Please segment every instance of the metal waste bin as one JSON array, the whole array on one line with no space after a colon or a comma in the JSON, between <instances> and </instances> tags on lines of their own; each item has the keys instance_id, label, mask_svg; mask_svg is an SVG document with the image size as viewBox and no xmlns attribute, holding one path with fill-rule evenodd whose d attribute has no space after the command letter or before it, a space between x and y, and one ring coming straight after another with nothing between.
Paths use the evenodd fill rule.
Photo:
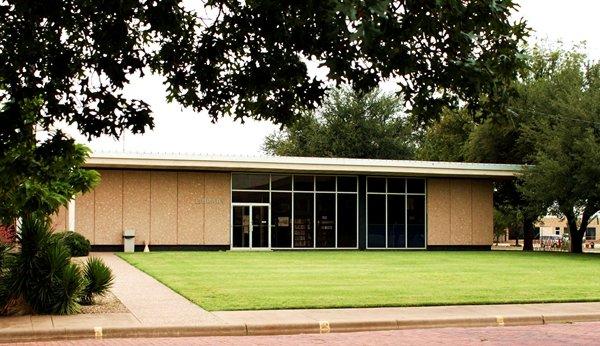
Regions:
<instances>
[{"instance_id":1,"label":"metal waste bin","mask_svg":"<svg viewBox=\"0 0 600 346\"><path fill-rule=\"evenodd\" d=\"M127 229L123 231L123 236L124 252L134 252L135 248L135 230L131 229Z\"/></svg>"}]
</instances>

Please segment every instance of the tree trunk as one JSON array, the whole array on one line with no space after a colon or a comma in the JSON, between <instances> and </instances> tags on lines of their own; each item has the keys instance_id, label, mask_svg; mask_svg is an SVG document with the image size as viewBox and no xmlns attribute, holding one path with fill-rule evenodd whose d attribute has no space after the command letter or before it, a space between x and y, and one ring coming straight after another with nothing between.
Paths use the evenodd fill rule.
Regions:
<instances>
[{"instance_id":1,"label":"tree trunk","mask_svg":"<svg viewBox=\"0 0 600 346\"><path fill-rule=\"evenodd\" d=\"M567 214L567 218L571 240L570 252L575 253L583 253L583 237L587 229L589 222L590 218L595 214L598 208L597 208L595 203L589 203L585 208L582 214L581 222L578 228L577 226L575 216L572 214Z\"/></svg>"},{"instance_id":2,"label":"tree trunk","mask_svg":"<svg viewBox=\"0 0 600 346\"><path fill-rule=\"evenodd\" d=\"M528 217L524 217L523 224L524 238L523 251L533 251L534 224L535 220L531 218Z\"/></svg>"},{"instance_id":3,"label":"tree trunk","mask_svg":"<svg viewBox=\"0 0 600 346\"><path fill-rule=\"evenodd\" d=\"M570 245L570 252L573 253L582 253L583 243L583 234L578 230L572 231L570 230L571 234Z\"/></svg>"}]
</instances>

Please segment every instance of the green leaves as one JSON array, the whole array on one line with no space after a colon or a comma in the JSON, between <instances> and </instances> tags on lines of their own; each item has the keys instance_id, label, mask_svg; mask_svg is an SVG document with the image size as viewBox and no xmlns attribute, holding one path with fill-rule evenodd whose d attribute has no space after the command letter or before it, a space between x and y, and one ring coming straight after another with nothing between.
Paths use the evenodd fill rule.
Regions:
<instances>
[{"instance_id":1,"label":"green leaves","mask_svg":"<svg viewBox=\"0 0 600 346\"><path fill-rule=\"evenodd\" d=\"M94 296L106 294L112 285L114 280L114 277L111 270L104 263L101 259L94 257L90 257L85 264L84 270L85 286L83 290L83 294L81 300L82 304L93 304L94 300Z\"/></svg>"},{"instance_id":2,"label":"green leaves","mask_svg":"<svg viewBox=\"0 0 600 346\"><path fill-rule=\"evenodd\" d=\"M89 149L83 145L77 144L63 133L58 131L49 134L48 139L36 144L35 133L26 133L21 131L12 138L7 138L0 147L0 201L0 219L7 224L12 224L17 217L39 212L49 215L55 212L62 205L66 205L77 193L90 191L99 181L99 176L97 172L81 168L89 155Z\"/></svg>"},{"instance_id":3,"label":"green leaves","mask_svg":"<svg viewBox=\"0 0 600 346\"><path fill-rule=\"evenodd\" d=\"M10 313L21 309L26 311L31 310L35 313L60 314L71 314L79 312L80 304L93 304L93 296L105 294L111 286L114 278L110 269L100 259L91 258L83 265L83 270L76 264L71 261L70 251L66 244L68 236L64 234L53 234L50 229L49 221L43 214L32 214L23 218L19 238L20 252L10 255L7 247L0 245L0 314ZM89 251L89 242L80 235L69 233L71 244L74 239L81 243L85 242Z\"/></svg>"},{"instance_id":4,"label":"green leaves","mask_svg":"<svg viewBox=\"0 0 600 346\"><path fill-rule=\"evenodd\" d=\"M0 47L11 47L0 51L0 78L7 93L5 100L15 101L17 118L29 112L20 105L25 101L39 98L37 109L33 111L35 123L48 131L58 120L77 125L81 132L90 136L105 134L119 136L125 128L138 133L153 127L150 107L144 102L123 96L122 90L134 75L147 73L148 69L164 77L169 100L174 100L197 111L207 110L214 119L225 116L260 118L283 124L290 124L306 110L312 109L321 102L329 81L313 79L306 68L306 58L318 61L328 69L328 79L337 83L348 83L365 93L383 80L392 78L397 80L402 93L422 123L437 119L441 107L454 106L459 100L469 103L474 109L486 106L501 106L509 83L523 64L519 47L528 31L523 23L511 23L508 18L516 5L510 0L476 0L465 2L453 0L401 1L386 0L252 1L209 1L196 11L185 7L180 0L143 1L143 0L117 2L59 1L50 9L43 2L9 3L0 6ZM487 95L487 105L482 102L481 94Z\"/></svg>"},{"instance_id":5,"label":"green leaves","mask_svg":"<svg viewBox=\"0 0 600 346\"><path fill-rule=\"evenodd\" d=\"M52 236L49 223L45 216L38 214L34 214L23 218L19 237L20 251L5 269L2 285L6 291L9 299L5 299L6 302L15 301L21 299L36 313L70 314L79 311L79 300L83 287L84 282L79 268L71 262L68 250L62 242L60 238ZM0 306L1 311L5 306Z\"/></svg>"},{"instance_id":6,"label":"green leaves","mask_svg":"<svg viewBox=\"0 0 600 346\"><path fill-rule=\"evenodd\" d=\"M415 147L411 124L404 113L403 102L397 97L376 91L371 93L360 94L347 89L336 89L331 92L319 112L309 112L281 132L273 134L266 139L264 147L267 152L277 155L298 156L335 157L385 159L408 159L413 158Z\"/></svg>"}]
</instances>

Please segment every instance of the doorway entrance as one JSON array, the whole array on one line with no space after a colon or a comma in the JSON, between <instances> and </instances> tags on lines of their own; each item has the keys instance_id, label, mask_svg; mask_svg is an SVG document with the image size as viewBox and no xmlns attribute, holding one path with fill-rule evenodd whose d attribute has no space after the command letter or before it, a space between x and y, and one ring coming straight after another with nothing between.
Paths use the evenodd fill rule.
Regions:
<instances>
[{"instance_id":1,"label":"doorway entrance","mask_svg":"<svg viewBox=\"0 0 600 346\"><path fill-rule=\"evenodd\" d=\"M269 203L254 203L250 204L233 204L232 209L232 248L270 248L270 236L269 232L270 226L269 207Z\"/></svg>"}]
</instances>

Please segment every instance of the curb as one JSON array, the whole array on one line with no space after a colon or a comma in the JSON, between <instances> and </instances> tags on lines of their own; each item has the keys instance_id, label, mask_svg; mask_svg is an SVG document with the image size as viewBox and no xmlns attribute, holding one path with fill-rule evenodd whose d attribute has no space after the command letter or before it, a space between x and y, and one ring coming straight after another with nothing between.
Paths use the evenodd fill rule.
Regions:
<instances>
[{"instance_id":1,"label":"curb","mask_svg":"<svg viewBox=\"0 0 600 346\"><path fill-rule=\"evenodd\" d=\"M323 321L288 323L267 323L227 324L192 326L157 326L74 328L70 329L43 329L32 331L0 331L0 343L22 342L29 341L48 341L82 339L125 338L136 338L218 336L275 335L308 334L354 332L411 329L464 327L492 327L538 325L557 323L567 323L600 321L600 313L583 313L581 314L549 315L535 315L457 318L411 319L370 320L362 321Z\"/></svg>"}]
</instances>

